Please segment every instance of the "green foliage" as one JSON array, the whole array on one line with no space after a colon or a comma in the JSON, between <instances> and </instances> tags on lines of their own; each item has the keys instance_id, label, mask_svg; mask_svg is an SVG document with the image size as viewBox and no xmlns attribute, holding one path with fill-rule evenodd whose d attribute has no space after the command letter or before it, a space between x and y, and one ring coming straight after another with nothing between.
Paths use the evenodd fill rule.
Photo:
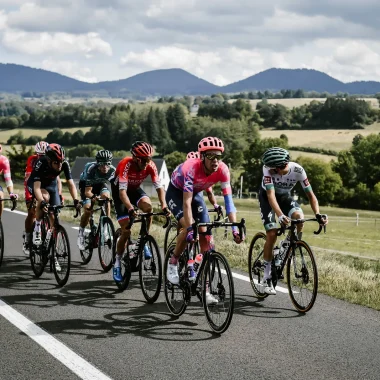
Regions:
<instances>
[{"instance_id":1,"label":"green foliage","mask_svg":"<svg viewBox=\"0 0 380 380\"><path fill-rule=\"evenodd\" d=\"M17 179L24 179L25 168L28 157L34 153L32 148L28 148L24 145L21 146L19 150L13 145L11 145L11 151L8 152L8 159L9 157L10 164L12 171L12 176Z\"/></svg>"},{"instance_id":2,"label":"green foliage","mask_svg":"<svg viewBox=\"0 0 380 380\"><path fill-rule=\"evenodd\" d=\"M73 161L78 157L95 157L96 154L98 150L105 149L102 146L93 144L89 144L85 145L80 145L76 147L69 149L66 150L66 156L71 160L69 161Z\"/></svg>"},{"instance_id":3,"label":"green foliage","mask_svg":"<svg viewBox=\"0 0 380 380\"><path fill-rule=\"evenodd\" d=\"M186 160L186 154L182 152L175 151L165 156L164 157L169 173L171 174L175 168Z\"/></svg>"}]
</instances>

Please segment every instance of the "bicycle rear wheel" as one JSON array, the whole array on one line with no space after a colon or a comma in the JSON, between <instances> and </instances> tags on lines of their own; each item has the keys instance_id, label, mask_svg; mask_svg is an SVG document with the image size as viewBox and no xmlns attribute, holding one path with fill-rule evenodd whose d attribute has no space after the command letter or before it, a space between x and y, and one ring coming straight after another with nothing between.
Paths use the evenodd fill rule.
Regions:
<instances>
[{"instance_id":1,"label":"bicycle rear wheel","mask_svg":"<svg viewBox=\"0 0 380 380\"><path fill-rule=\"evenodd\" d=\"M309 311L313 306L317 297L318 283L318 278L317 267L313 253L311 249L307 243L301 240L295 243L296 245L291 250L287 265L287 283L290 297L293 304L298 311L303 312Z\"/></svg>"},{"instance_id":2,"label":"bicycle rear wheel","mask_svg":"<svg viewBox=\"0 0 380 380\"><path fill-rule=\"evenodd\" d=\"M178 285L175 285L168 281L166 277L167 269L169 261L174 251L175 246L174 244L169 246L169 248L165 256L164 265L164 291L166 303L172 315L178 317L182 315L185 311L187 307L188 303L190 299L190 288L188 282L184 281L187 260L184 254L180 256L178 264L180 269L178 269L180 281Z\"/></svg>"},{"instance_id":3,"label":"bicycle rear wheel","mask_svg":"<svg viewBox=\"0 0 380 380\"><path fill-rule=\"evenodd\" d=\"M1 266L3 258L4 252L4 234L2 221L0 219L0 266Z\"/></svg>"},{"instance_id":4,"label":"bicycle rear wheel","mask_svg":"<svg viewBox=\"0 0 380 380\"><path fill-rule=\"evenodd\" d=\"M169 246L173 241L177 235L178 223L176 220L171 220L171 221L167 228L166 227L164 242L164 253L165 255L167 251L169 247Z\"/></svg>"},{"instance_id":5,"label":"bicycle rear wheel","mask_svg":"<svg viewBox=\"0 0 380 380\"><path fill-rule=\"evenodd\" d=\"M112 268L113 262L113 248L115 232L114 226L112 220L108 217L105 216L101 218L100 226L100 230L103 236L99 237L98 253L101 266L104 272L108 272Z\"/></svg>"},{"instance_id":6,"label":"bicycle rear wheel","mask_svg":"<svg viewBox=\"0 0 380 380\"><path fill-rule=\"evenodd\" d=\"M266 240L266 236L263 232L258 232L253 238L250 245L248 256L248 269L250 281L252 288L254 292L258 298L265 298L269 295L264 293L261 285L260 284L264 275L264 261L263 257L264 251L264 245Z\"/></svg>"},{"instance_id":7,"label":"bicycle rear wheel","mask_svg":"<svg viewBox=\"0 0 380 380\"><path fill-rule=\"evenodd\" d=\"M69 239L66 231L63 226L59 226L56 233L52 246L52 259L53 272L57 282L60 287L64 286L67 282L70 274L71 258Z\"/></svg>"},{"instance_id":8,"label":"bicycle rear wheel","mask_svg":"<svg viewBox=\"0 0 380 380\"><path fill-rule=\"evenodd\" d=\"M202 296L203 300L203 304L207 320L212 330L217 333L221 334L227 330L231 322L234 309L234 286L232 274L228 262L222 254L217 252L212 252L208 258L205 268ZM208 292L217 302L215 303L208 303L207 298Z\"/></svg>"},{"instance_id":9,"label":"bicycle rear wheel","mask_svg":"<svg viewBox=\"0 0 380 380\"><path fill-rule=\"evenodd\" d=\"M121 270L122 278L123 280L119 282L115 282L119 290L124 291L128 287L131 277L131 265L128 252L125 251L121 259ZM115 259L117 241L121 234L121 228L118 228L115 233L114 237L114 241L113 256Z\"/></svg>"},{"instance_id":10,"label":"bicycle rear wheel","mask_svg":"<svg viewBox=\"0 0 380 380\"><path fill-rule=\"evenodd\" d=\"M31 265L33 272L38 279L42 274L48 261L48 255L49 251L46 249L44 244L46 235L46 224L41 222L41 237L42 243L39 247L33 244L33 235L31 232L29 240L30 254L30 259ZM33 225L33 232L34 230L34 226L35 222Z\"/></svg>"},{"instance_id":11,"label":"bicycle rear wheel","mask_svg":"<svg viewBox=\"0 0 380 380\"><path fill-rule=\"evenodd\" d=\"M95 237L94 236L90 230L88 233L84 232L84 244L85 248L84 250L80 250L80 254L82 261L83 264L85 265L89 263L92 257L93 251L93 242Z\"/></svg>"},{"instance_id":12,"label":"bicycle rear wheel","mask_svg":"<svg viewBox=\"0 0 380 380\"><path fill-rule=\"evenodd\" d=\"M160 294L162 281L162 268L161 255L156 241L151 235L147 235L142 239L141 246L139 271L140 283L143 294L145 298L148 303L154 303L158 298ZM150 251L150 259L145 254L145 250L148 248Z\"/></svg>"}]
</instances>

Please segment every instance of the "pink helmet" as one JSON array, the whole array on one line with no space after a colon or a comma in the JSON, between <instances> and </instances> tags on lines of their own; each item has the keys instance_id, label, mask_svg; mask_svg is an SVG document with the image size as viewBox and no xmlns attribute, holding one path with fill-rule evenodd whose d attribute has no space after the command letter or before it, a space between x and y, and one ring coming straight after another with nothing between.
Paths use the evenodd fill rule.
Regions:
<instances>
[{"instance_id":1,"label":"pink helmet","mask_svg":"<svg viewBox=\"0 0 380 380\"><path fill-rule=\"evenodd\" d=\"M199 152L197 152L191 151L193 152L189 152L187 155L186 160L189 159L200 158L200 156Z\"/></svg>"},{"instance_id":2,"label":"pink helmet","mask_svg":"<svg viewBox=\"0 0 380 380\"><path fill-rule=\"evenodd\" d=\"M205 137L199 142L198 147L198 152L201 153L210 150L217 150L223 152L224 152L224 145L222 141L219 138L215 137Z\"/></svg>"},{"instance_id":3,"label":"pink helmet","mask_svg":"<svg viewBox=\"0 0 380 380\"><path fill-rule=\"evenodd\" d=\"M39 155L44 155L47 147L49 145L48 143L44 141L39 141L35 146L35 153Z\"/></svg>"}]
</instances>

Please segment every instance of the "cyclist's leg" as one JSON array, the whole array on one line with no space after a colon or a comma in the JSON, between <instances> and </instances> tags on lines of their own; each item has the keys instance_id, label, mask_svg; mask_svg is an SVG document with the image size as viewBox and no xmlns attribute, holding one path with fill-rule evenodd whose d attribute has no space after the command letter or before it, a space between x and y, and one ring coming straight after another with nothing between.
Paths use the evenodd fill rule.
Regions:
<instances>
[{"instance_id":1,"label":"cyclist's leg","mask_svg":"<svg viewBox=\"0 0 380 380\"><path fill-rule=\"evenodd\" d=\"M295 201L293 199L290 194L287 194L280 198L281 208L286 215L292 219L302 219L304 216L301 206ZM299 239L301 240L302 238L302 232L304 224L303 223L297 225L297 234Z\"/></svg>"},{"instance_id":2,"label":"cyclist's leg","mask_svg":"<svg viewBox=\"0 0 380 380\"><path fill-rule=\"evenodd\" d=\"M41 223L43 216L43 211L41 208L41 202L37 200L36 205L36 216L35 225L33 233L33 244L37 246L42 244L41 233ZM49 192L45 189L41 188L41 192L44 200L45 202L49 202L50 198Z\"/></svg>"},{"instance_id":3,"label":"cyclist's leg","mask_svg":"<svg viewBox=\"0 0 380 380\"><path fill-rule=\"evenodd\" d=\"M80 251L86 250L85 249L85 244L84 231L86 227L88 224L91 214L91 200L86 197L85 192L85 185L84 181L80 181L79 184L80 194L83 206L83 212L81 218L80 223L77 240L77 245ZM92 193L96 195L95 190L96 189L92 188Z\"/></svg>"},{"instance_id":4,"label":"cyclist's leg","mask_svg":"<svg viewBox=\"0 0 380 380\"><path fill-rule=\"evenodd\" d=\"M1 219L4 207L4 202L1 201L0 204L0 219ZM4 194L2 186L0 186L0 199L3 199L4 198Z\"/></svg>"},{"instance_id":5,"label":"cyclist's leg","mask_svg":"<svg viewBox=\"0 0 380 380\"><path fill-rule=\"evenodd\" d=\"M101 183L100 186L99 194L102 200L103 199L110 199L110 191L106 183ZM109 202L106 207L106 213L108 217L111 217L111 208Z\"/></svg>"},{"instance_id":6,"label":"cyclist's leg","mask_svg":"<svg viewBox=\"0 0 380 380\"><path fill-rule=\"evenodd\" d=\"M198 219L202 223L206 223L210 222L209 214L208 213L206 204L203 197L203 191L194 195L192 203L192 212L194 219ZM199 237L201 252L205 252L209 249L209 245L212 241L212 235L200 235ZM207 231L206 227L200 227L198 231L203 232Z\"/></svg>"}]
</instances>

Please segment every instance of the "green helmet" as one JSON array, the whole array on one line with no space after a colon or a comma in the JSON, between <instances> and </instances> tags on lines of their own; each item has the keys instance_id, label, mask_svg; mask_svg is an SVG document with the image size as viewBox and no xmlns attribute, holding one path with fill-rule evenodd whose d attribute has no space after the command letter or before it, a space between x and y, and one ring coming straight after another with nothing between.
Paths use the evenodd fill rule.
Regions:
<instances>
[{"instance_id":1,"label":"green helmet","mask_svg":"<svg viewBox=\"0 0 380 380\"><path fill-rule=\"evenodd\" d=\"M108 150L101 150L97 152L96 157L96 161L99 163L110 163L112 162L113 154Z\"/></svg>"},{"instance_id":2,"label":"green helmet","mask_svg":"<svg viewBox=\"0 0 380 380\"><path fill-rule=\"evenodd\" d=\"M282 148L278 147L274 147L269 149L263 154L262 159L263 164L268 167L273 168L279 167L287 164L290 160L290 156L288 151Z\"/></svg>"}]
</instances>

